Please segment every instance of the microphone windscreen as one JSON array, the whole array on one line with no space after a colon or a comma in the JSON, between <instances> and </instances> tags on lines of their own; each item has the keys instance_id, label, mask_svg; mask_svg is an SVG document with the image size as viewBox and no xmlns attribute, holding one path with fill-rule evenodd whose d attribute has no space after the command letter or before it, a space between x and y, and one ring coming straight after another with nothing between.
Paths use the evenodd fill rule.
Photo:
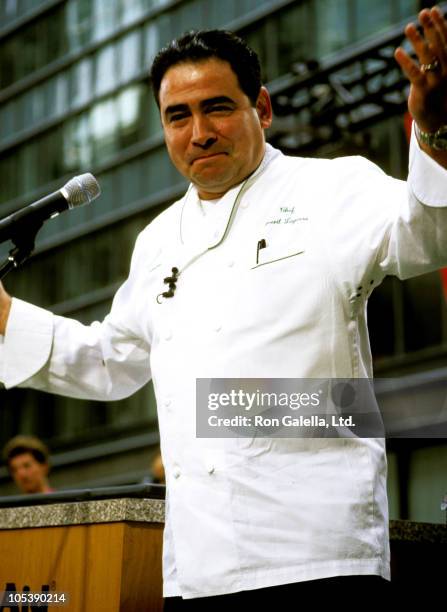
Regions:
<instances>
[{"instance_id":1,"label":"microphone windscreen","mask_svg":"<svg viewBox=\"0 0 447 612\"><path fill-rule=\"evenodd\" d=\"M100 187L95 177L90 172L74 177L64 185L62 192L66 198L70 208L80 206L89 203L98 197L101 193Z\"/></svg>"}]
</instances>

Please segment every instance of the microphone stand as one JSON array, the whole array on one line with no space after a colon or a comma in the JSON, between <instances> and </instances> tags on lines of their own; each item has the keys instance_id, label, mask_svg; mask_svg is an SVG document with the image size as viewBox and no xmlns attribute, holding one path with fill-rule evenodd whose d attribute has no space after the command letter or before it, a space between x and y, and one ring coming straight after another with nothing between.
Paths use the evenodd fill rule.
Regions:
<instances>
[{"instance_id":1,"label":"microphone stand","mask_svg":"<svg viewBox=\"0 0 447 612\"><path fill-rule=\"evenodd\" d=\"M24 231L17 235L12 236L11 240L14 246L10 251L8 257L0 266L0 281L12 270L17 268L25 262L31 255L34 249L36 236L43 224L43 219L42 221L38 221L31 225Z\"/></svg>"}]
</instances>

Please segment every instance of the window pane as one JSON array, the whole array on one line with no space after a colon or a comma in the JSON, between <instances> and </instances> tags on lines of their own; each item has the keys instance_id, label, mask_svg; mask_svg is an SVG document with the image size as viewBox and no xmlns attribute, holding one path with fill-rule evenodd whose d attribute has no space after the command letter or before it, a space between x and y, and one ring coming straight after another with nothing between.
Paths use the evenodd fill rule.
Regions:
<instances>
[{"instance_id":1,"label":"window pane","mask_svg":"<svg viewBox=\"0 0 447 612\"><path fill-rule=\"evenodd\" d=\"M94 152L95 163L103 161L115 153L117 146L117 114L114 100L107 100L96 105L92 110L91 117Z\"/></svg>"},{"instance_id":2,"label":"window pane","mask_svg":"<svg viewBox=\"0 0 447 612\"><path fill-rule=\"evenodd\" d=\"M1 106L0 113L0 137L2 140L11 136L15 131L15 106L14 102L10 102Z\"/></svg>"},{"instance_id":3,"label":"window pane","mask_svg":"<svg viewBox=\"0 0 447 612\"><path fill-rule=\"evenodd\" d=\"M91 0L69 0L66 13L67 29L68 45L70 50L74 50L88 43L91 37L92 11L92 4Z\"/></svg>"},{"instance_id":4,"label":"window pane","mask_svg":"<svg viewBox=\"0 0 447 612\"><path fill-rule=\"evenodd\" d=\"M18 132L24 129L28 126L26 122L25 111L25 102L26 94L22 94L13 100L12 104L14 104L15 108L15 127Z\"/></svg>"},{"instance_id":5,"label":"window pane","mask_svg":"<svg viewBox=\"0 0 447 612\"><path fill-rule=\"evenodd\" d=\"M141 186L142 176L141 159L137 158L126 164L119 167L118 174L120 197L120 205L123 206L130 204L141 198Z\"/></svg>"},{"instance_id":6,"label":"window pane","mask_svg":"<svg viewBox=\"0 0 447 612\"><path fill-rule=\"evenodd\" d=\"M114 182L114 171L103 173L97 177L99 183L101 187L101 196L92 208L96 217L98 217L108 212L114 208L116 203L116 190ZM101 255L101 250L95 243L95 253L98 266L94 271L94 281L99 286L107 284L110 280L110 276L108 268L108 254L106 246L104 244L104 251L105 261Z\"/></svg>"},{"instance_id":7,"label":"window pane","mask_svg":"<svg viewBox=\"0 0 447 612\"><path fill-rule=\"evenodd\" d=\"M170 2L170 0L152 0L151 3L154 7L160 7L164 6Z\"/></svg>"},{"instance_id":8,"label":"window pane","mask_svg":"<svg viewBox=\"0 0 447 612\"><path fill-rule=\"evenodd\" d=\"M262 78L265 82L266 79L265 71L267 52L267 43L265 35L265 26L262 26L254 30L244 33L243 37L246 41L249 46L257 53L260 62L262 74Z\"/></svg>"},{"instance_id":9,"label":"window pane","mask_svg":"<svg viewBox=\"0 0 447 612\"><path fill-rule=\"evenodd\" d=\"M95 78L96 86L96 93L99 95L106 93L114 88L116 84L115 65L115 50L114 46L108 46L99 51L96 58L96 74Z\"/></svg>"},{"instance_id":10,"label":"window pane","mask_svg":"<svg viewBox=\"0 0 447 612\"><path fill-rule=\"evenodd\" d=\"M75 171L88 170L92 162L92 152L91 137L90 118L88 112L81 115L64 124L64 140L63 145L64 149L63 158L66 172L71 171Z\"/></svg>"},{"instance_id":11,"label":"window pane","mask_svg":"<svg viewBox=\"0 0 447 612\"><path fill-rule=\"evenodd\" d=\"M184 32L193 29L200 29L203 27L202 20L202 12L200 4L197 2L186 2L181 4L176 13L176 25L179 29L179 32ZM223 13L227 7L232 7L234 1L227 0L224 2L214 0L214 3L219 6L220 18L220 24L224 23L231 20L223 17Z\"/></svg>"},{"instance_id":12,"label":"window pane","mask_svg":"<svg viewBox=\"0 0 447 612\"><path fill-rule=\"evenodd\" d=\"M315 25L312 20L313 16L313 11L309 10L309 3L303 3L298 5L294 5L278 15L278 30L279 42L278 57L280 73L289 72L292 66L295 62L302 62L315 58Z\"/></svg>"},{"instance_id":13,"label":"window pane","mask_svg":"<svg viewBox=\"0 0 447 612\"><path fill-rule=\"evenodd\" d=\"M61 5L48 14L24 26L13 33L2 42L0 54L0 84L4 87L24 77L60 57L67 51L67 40L65 28L65 7Z\"/></svg>"},{"instance_id":14,"label":"window pane","mask_svg":"<svg viewBox=\"0 0 447 612\"><path fill-rule=\"evenodd\" d=\"M157 29L158 30L160 47L164 46L170 42L175 36L174 29L172 23L170 14L166 13L161 15L156 19Z\"/></svg>"},{"instance_id":15,"label":"window pane","mask_svg":"<svg viewBox=\"0 0 447 612\"><path fill-rule=\"evenodd\" d=\"M3 13L6 18L10 21L17 17L18 15L18 0L3 0L5 1L1 4L4 4L3 9Z\"/></svg>"},{"instance_id":16,"label":"window pane","mask_svg":"<svg viewBox=\"0 0 447 612\"><path fill-rule=\"evenodd\" d=\"M372 3L368 0L356 0L356 10L355 14L357 39L360 40L370 35L384 30L391 25L391 3L387 0L376 0Z\"/></svg>"},{"instance_id":17,"label":"window pane","mask_svg":"<svg viewBox=\"0 0 447 612\"><path fill-rule=\"evenodd\" d=\"M318 57L323 57L332 53L340 49L350 41L350 36L348 30L348 8L346 0L317 0L315 7L317 22L317 33L318 37L317 44L317 53ZM368 3L368 11L364 10L361 15L363 22L369 22L369 7L375 6L375 4ZM368 12L368 19L364 18Z\"/></svg>"},{"instance_id":18,"label":"window pane","mask_svg":"<svg viewBox=\"0 0 447 612\"><path fill-rule=\"evenodd\" d=\"M42 184L49 182L63 175L64 174L63 155L63 142L62 129L59 127L41 136L38 142L38 153L37 166L39 173L39 183Z\"/></svg>"},{"instance_id":19,"label":"window pane","mask_svg":"<svg viewBox=\"0 0 447 612\"><path fill-rule=\"evenodd\" d=\"M32 89L30 93L31 99L31 121L33 125L41 121L45 116L45 87L43 84Z\"/></svg>"},{"instance_id":20,"label":"window pane","mask_svg":"<svg viewBox=\"0 0 447 612\"><path fill-rule=\"evenodd\" d=\"M56 82L57 84L56 78L51 78L45 82L45 91L46 117L49 119L56 116L56 104L57 100L56 95Z\"/></svg>"},{"instance_id":21,"label":"window pane","mask_svg":"<svg viewBox=\"0 0 447 612\"><path fill-rule=\"evenodd\" d=\"M119 95L117 99L117 107L119 120L120 140L120 149L135 143L141 139L141 113L142 115L141 103L142 85L139 84L125 89Z\"/></svg>"},{"instance_id":22,"label":"window pane","mask_svg":"<svg viewBox=\"0 0 447 612\"><path fill-rule=\"evenodd\" d=\"M0 47L0 84L2 89L14 82L18 77L18 58L15 52L16 46L16 41L13 39L8 39Z\"/></svg>"},{"instance_id":23,"label":"window pane","mask_svg":"<svg viewBox=\"0 0 447 612\"><path fill-rule=\"evenodd\" d=\"M123 83L136 76L141 70L141 38L140 31L134 31L125 36L119 43L118 47L119 69L119 81Z\"/></svg>"},{"instance_id":24,"label":"window pane","mask_svg":"<svg viewBox=\"0 0 447 612\"><path fill-rule=\"evenodd\" d=\"M144 48L145 65L149 71L149 69L155 56L158 52L160 48L158 26L154 23L149 23L146 27L144 36L145 36Z\"/></svg>"},{"instance_id":25,"label":"window pane","mask_svg":"<svg viewBox=\"0 0 447 612\"><path fill-rule=\"evenodd\" d=\"M69 105L68 100L68 72L63 72L58 74L55 78L55 100L54 104L55 108L55 114L59 115L63 113L67 110Z\"/></svg>"},{"instance_id":26,"label":"window pane","mask_svg":"<svg viewBox=\"0 0 447 612\"><path fill-rule=\"evenodd\" d=\"M92 34L93 40L99 40L112 33L116 26L117 21L116 16L117 0L93 0Z\"/></svg>"},{"instance_id":27,"label":"window pane","mask_svg":"<svg viewBox=\"0 0 447 612\"><path fill-rule=\"evenodd\" d=\"M146 0L121 0L121 22L124 26L136 20L143 15L148 8L148 4Z\"/></svg>"},{"instance_id":28,"label":"window pane","mask_svg":"<svg viewBox=\"0 0 447 612\"><path fill-rule=\"evenodd\" d=\"M29 24L19 35L17 39L20 51L17 58L18 66L18 71L17 78L22 78L28 74L36 70L44 64L46 60L46 47L45 49L47 31L46 20ZM41 35L38 26L42 26L42 33ZM43 38L39 38L42 34Z\"/></svg>"},{"instance_id":29,"label":"window pane","mask_svg":"<svg viewBox=\"0 0 447 612\"><path fill-rule=\"evenodd\" d=\"M16 197L18 194L18 175L17 166L18 162L16 150L13 153L3 157L3 158L0 162L0 179L2 187L0 191L0 202L5 202Z\"/></svg>"},{"instance_id":30,"label":"window pane","mask_svg":"<svg viewBox=\"0 0 447 612\"><path fill-rule=\"evenodd\" d=\"M83 104L87 103L92 95L92 62L88 56L73 66L71 72L71 93L70 95L72 108Z\"/></svg>"},{"instance_id":31,"label":"window pane","mask_svg":"<svg viewBox=\"0 0 447 612\"><path fill-rule=\"evenodd\" d=\"M210 27L220 27L224 24L233 20L236 16L235 6L233 1L222 2L218 0L210 0L205 7L207 23L211 23Z\"/></svg>"},{"instance_id":32,"label":"window pane","mask_svg":"<svg viewBox=\"0 0 447 612\"><path fill-rule=\"evenodd\" d=\"M28 91L30 92L25 93L22 97L22 105L24 120L26 126L31 126L33 123L33 90Z\"/></svg>"},{"instance_id":33,"label":"window pane","mask_svg":"<svg viewBox=\"0 0 447 612\"><path fill-rule=\"evenodd\" d=\"M420 0L399 0L399 19L402 19L406 17L416 15L420 7ZM435 2L432 3L435 4Z\"/></svg>"},{"instance_id":34,"label":"window pane","mask_svg":"<svg viewBox=\"0 0 447 612\"><path fill-rule=\"evenodd\" d=\"M160 113L151 90L148 86L143 94L146 101L142 103L144 126L144 133L150 136L158 134L162 131Z\"/></svg>"},{"instance_id":35,"label":"window pane","mask_svg":"<svg viewBox=\"0 0 447 612\"><path fill-rule=\"evenodd\" d=\"M50 16L45 19L39 20L36 25L37 26L38 36L41 45L46 44L46 57L43 58L43 63L49 63L61 57L67 53L68 47L68 40L66 28L65 5L62 5Z\"/></svg>"},{"instance_id":36,"label":"window pane","mask_svg":"<svg viewBox=\"0 0 447 612\"><path fill-rule=\"evenodd\" d=\"M37 170L38 166L37 156L38 158L38 147L36 142L31 142L23 147L20 158L21 183L23 190L23 194L30 192L38 187L39 183L39 178Z\"/></svg>"},{"instance_id":37,"label":"window pane","mask_svg":"<svg viewBox=\"0 0 447 612\"><path fill-rule=\"evenodd\" d=\"M180 175L173 167L165 147L160 147L142 158L142 187L143 193L149 193L164 189L176 183L180 183L181 179ZM172 178L175 174L175 179Z\"/></svg>"}]
</instances>

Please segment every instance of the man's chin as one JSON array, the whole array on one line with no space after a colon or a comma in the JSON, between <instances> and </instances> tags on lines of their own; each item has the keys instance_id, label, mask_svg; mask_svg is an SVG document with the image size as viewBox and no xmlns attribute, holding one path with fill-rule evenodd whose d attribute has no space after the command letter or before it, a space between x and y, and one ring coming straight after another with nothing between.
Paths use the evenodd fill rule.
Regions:
<instances>
[{"instance_id":1,"label":"man's chin","mask_svg":"<svg viewBox=\"0 0 447 612\"><path fill-rule=\"evenodd\" d=\"M199 173L201 174L192 175L191 180L196 187L201 191L219 194L224 193L230 189L236 182L231 180L233 178L223 174L219 175L216 173Z\"/></svg>"},{"instance_id":2,"label":"man's chin","mask_svg":"<svg viewBox=\"0 0 447 612\"><path fill-rule=\"evenodd\" d=\"M23 494L31 494L36 492L34 487L26 486L21 485L20 489Z\"/></svg>"}]
</instances>

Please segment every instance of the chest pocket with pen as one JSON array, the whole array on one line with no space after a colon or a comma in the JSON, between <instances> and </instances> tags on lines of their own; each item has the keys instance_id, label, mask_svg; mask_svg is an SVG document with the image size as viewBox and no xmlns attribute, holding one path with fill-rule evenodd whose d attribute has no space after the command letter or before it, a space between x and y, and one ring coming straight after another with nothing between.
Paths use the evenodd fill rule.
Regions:
<instances>
[{"instance_id":1,"label":"chest pocket with pen","mask_svg":"<svg viewBox=\"0 0 447 612\"><path fill-rule=\"evenodd\" d=\"M250 268L253 269L282 262L296 258L304 254L306 249L306 233L303 228L287 228L279 227L272 231L264 231L264 236L260 237L257 243L252 243L251 247L252 251L250 258Z\"/></svg>"}]
</instances>

